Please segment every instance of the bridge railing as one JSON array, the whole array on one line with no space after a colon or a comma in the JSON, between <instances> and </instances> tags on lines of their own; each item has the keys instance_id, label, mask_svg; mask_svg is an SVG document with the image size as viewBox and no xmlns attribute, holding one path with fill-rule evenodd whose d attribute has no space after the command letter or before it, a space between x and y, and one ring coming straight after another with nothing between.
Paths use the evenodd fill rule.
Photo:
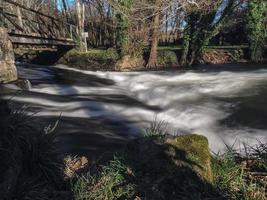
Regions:
<instances>
[{"instance_id":1,"label":"bridge railing","mask_svg":"<svg viewBox=\"0 0 267 200\"><path fill-rule=\"evenodd\" d=\"M42 12L25 6L12 0L1 0L0 7L0 26L6 27L11 34L21 34L29 36L47 38L70 40L74 40L77 34L75 25L67 22L66 18L62 15L60 13L56 13L56 17L46 14Z\"/></svg>"}]
</instances>

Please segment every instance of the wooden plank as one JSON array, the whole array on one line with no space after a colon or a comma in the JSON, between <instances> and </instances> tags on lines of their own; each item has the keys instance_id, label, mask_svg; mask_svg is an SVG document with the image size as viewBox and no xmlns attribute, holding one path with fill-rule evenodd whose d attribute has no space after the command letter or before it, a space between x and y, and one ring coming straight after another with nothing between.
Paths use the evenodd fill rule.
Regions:
<instances>
[{"instance_id":1,"label":"wooden plank","mask_svg":"<svg viewBox=\"0 0 267 200\"><path fill-rule=\"evenodd\" d=\"M44 35L41 35L36 33L26 34L22 32L15 31L11 31L9 30L8 32L9 36L13 37L17 37L32 38L44 39L51 40L63 41L67 41L72 43L76 43L70 38L60 38L62 37L56 38L48 37Z\"/></svg>"},{"instance_id":2,"label":"wooden plank","mask_svg":"<svg viewBox=\"0 0 267 200\"><path fill-rule=\"evenodd\" d=\"M29 37L29 36L24 37L21 35L11 35L10 38L13 44L28 45L34 45L39 46L37 45L54 46L75 46L75 44L73 41L65 40L59 40L51 38L31 37L33 36Z\"/></svg>"},{"instance_id":3,"label":"wooden plank","mask_svg":"<svg viewBox=\"0 0 267 200\"><path fill-rule=\"evenodd\" d=\"M38 46L42 45L47 46L75 46L75 44L67 42L66 40L66 42L54 40L41 39L35 38L30 38L14 37L10 37L11 40L13 44L20 45L27 45Z\"/></svg>"}]
</instances>

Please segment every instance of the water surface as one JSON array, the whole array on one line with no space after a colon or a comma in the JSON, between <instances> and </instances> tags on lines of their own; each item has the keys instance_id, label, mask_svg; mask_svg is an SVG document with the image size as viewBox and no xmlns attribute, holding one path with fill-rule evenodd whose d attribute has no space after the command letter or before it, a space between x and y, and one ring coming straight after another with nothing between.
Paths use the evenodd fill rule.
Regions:
<instances>
[{"instance_id":1,"label":"water surface","mask_svg":"<svg viewBox=\"0 0 267 200\"><path fill-rule=\"evenodd\" d=\"M154 118L168 122L168 131L172 134L182 134L195 133L204 135L208 137L212 151L224 150L225 144L239 146L244 142L253 145L259 141L267 143L267 69L250 66L202 66L195 70L186 71L136 72L95 72L73 69L60 65L49 67L24 65L19 67L19 77L29 79L32 85L31 90L17 93L11 100L17 103L29 105L29 111L34 112L39 111L36 115L46 122L57 119L58 115L62 115L61 121L58 130L60 137L59 141L65 152L81 153L86 151L102 153L121 146L127 141L143 134L143 129L148 126ZM9 99L12 95L8 94L3 97Z\"/></svg>"}]
</instances>

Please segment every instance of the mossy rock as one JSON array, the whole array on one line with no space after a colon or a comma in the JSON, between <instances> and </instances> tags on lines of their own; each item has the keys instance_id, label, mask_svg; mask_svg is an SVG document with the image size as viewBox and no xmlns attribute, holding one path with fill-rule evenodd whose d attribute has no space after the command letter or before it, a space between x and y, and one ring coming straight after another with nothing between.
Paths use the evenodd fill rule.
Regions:
<instances>
[{"instance_id":1,"label":"mossy rock","mask_svg":"<svg viewBox=\"0 0 267 200\"><path fill-rule=\"evenodd\" d=\"M144 199L202 199L214 196L215 192L212 186L212 182L211 161L208 144L208 140L204 136L194 135L175 136L171 136L157 137L157 136L141 138L131 142L128 146L127 157L131 164L130 165L134 173L137 180L138 190Z\"/></svg>"},{"instance_id":2,"label":"mossy rock","mask_svg":"<svg viewBox=\"0 0 267 200\"><path fill-rule=\"evenodd\" d=\"M208 140L206 137L198 135L184 135L177 137L173 138L169 138L166 140L166 144L169 144L180 150L185 152L186 156L186 159L190 162L195 163L191 165L188 166L192 168L192 170L196 172L199 176L209 182L212 182L211 160L210 152L209 151ZM183 164L187 164L188 165L188 163L184 162L180 162L180 160L176 160L177 165Z\"/></svg>"}]
</instances>

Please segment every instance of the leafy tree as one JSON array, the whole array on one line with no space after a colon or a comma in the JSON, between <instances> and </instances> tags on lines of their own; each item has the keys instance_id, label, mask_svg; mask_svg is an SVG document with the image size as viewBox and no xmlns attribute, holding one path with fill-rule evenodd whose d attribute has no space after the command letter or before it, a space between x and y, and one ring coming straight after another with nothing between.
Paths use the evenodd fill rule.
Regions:
<instances>
[{"instance_id":1,"label":"leafy tree","mask_svg":"<svg viewBox=\"0 0 267 200\"><path fill-rule=\"evenodd\" d=\"M209 44L209 42L212 38L218 34L221 29L233 12L239 1L233 0L218 0L218 1L210 3L209 9L207 10L200 9L194 10L189 13L187 17L187 25L186 30L184 34L183 51L180 62L181 65L191 65L196 62L200 62L205 46Z\"/></svg>"}]
</instances>

